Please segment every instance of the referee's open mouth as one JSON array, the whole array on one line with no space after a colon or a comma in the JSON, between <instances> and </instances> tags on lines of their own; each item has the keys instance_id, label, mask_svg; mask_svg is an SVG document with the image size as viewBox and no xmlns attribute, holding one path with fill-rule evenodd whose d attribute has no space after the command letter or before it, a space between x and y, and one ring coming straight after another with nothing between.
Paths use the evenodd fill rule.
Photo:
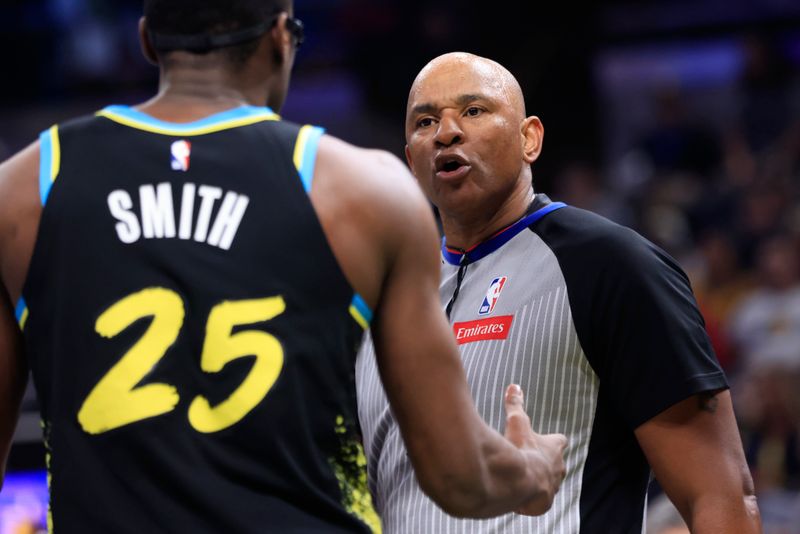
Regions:
<instances>
[{"instance_id":1,"label":"referee's open mouth","mask_svg":"<svg viewBox=\"0 0 800 534\"><path fill-rule=\"evenodd\" d=\"M466 159L460 155L456 154L441 154L436 157L434 162L435 166L435 176L440 179L445 180L456 180L464 177L470 171L471 167Z\"/></svg>"}]
</instances>

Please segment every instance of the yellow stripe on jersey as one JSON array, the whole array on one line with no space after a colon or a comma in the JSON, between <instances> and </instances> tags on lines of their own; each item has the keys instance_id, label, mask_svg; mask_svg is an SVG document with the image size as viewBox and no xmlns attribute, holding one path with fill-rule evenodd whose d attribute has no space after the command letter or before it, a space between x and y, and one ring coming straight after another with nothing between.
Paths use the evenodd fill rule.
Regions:
<instances>
[{"instance_id":1,"label":"yellow stripe on jersey","mask_svg":"<svg viewBox=\"0 0 800 534\"><path fill-rule=\"evenodd\" d=\"M349 307L349 313L364 330L368 329L372 319L372 312L369 307L360 295L355 293Z\"/></svg>"},{"instance_id":2,"label":"yellow stripe on jersey","mask_svg":"<svg viewBox=\"0 0 800 534\"><path fill-rule=\"evenodd\" d=\"M55 125L50 128L51 142L51 161L50 176L51 182L55 181L60 170L60 161L61 157L60 150L60 143L58 131L58 126Z\"/></svg>"},{"instance_id":3,"label":"yellow stripe on jersey","mask_svg":"<svg viewBox=\"0 0 800 534\"><path fill-rule=\"evenodd\" d=\"M266 112L228 120L224 120L210 124L194 127L183 127L179 124L171 126L153 121L145 121L122 115L110 110L106 109L99 111L96 115L104 117L123 125L152 133L175 136L197 136L248 125L254 124L259 122L280 120L280 116L272 112Z\"/></svg>"},{"instance_id":4,"label":"yellow stripe on jersey","mask_svg":"<svg viewBox=\"0 0 800 534\"><path fill-rule=\"evenodd\" d=\"M359 311L354 305L350 305L349 312L359 325L365 330L369 328L369 323L363 315Z\"/></svg>"},{"instance_id":5,"label":"yellow stripe on jersey","mask_svg":"<svg viewBox=\"0 0 800 534\"><path fill-rule=\"evenodd\" d=\"M303 163L303 157L309 137L313 127L310 125L304 125L300 130L297 137L294 150L293 159L294 164L297 170L300 171Z\"/></svg>"},{"instance_id":6,"label":"yellow stripe on jersey","mask_svg":"<svg viewBox=\"0 0 800 534\"><path fill-rule=\"evenodd\" d=\"M21 330L24 330L29 314L29 310L26 306L23 311L19 321L19 325Z\"/></svg>"},{"instance_id":7,"label":"yellow stripe on jersey","mask_svg":"<svg viewBox=\"0 0 800 534\"><path fill-rule=\"evenodd\" d=\"M300 177L304 188L306 192L310 192L313 179L315 165L316 155L320 139L324 132L323 128L310 125L304 125L299 131L295 143L293 157L293 161Z\"/></svg>"}]
</instances>

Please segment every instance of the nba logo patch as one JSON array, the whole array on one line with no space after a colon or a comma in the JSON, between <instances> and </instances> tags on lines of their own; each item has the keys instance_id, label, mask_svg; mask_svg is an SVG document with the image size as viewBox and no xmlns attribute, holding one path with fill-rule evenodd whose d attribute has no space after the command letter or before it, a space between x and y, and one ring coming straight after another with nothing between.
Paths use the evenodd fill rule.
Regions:
<instances>
[{"instance_id":1,"label":"nba logo patch","mask_svg":"<svg viewBox=\"0 0 800 534\"><path fill-rule=\"evenodd\" d=\"M479 315L485 315L491 313L494 309L501 292L507 280L506 275L501 277L498 277L492 280L487 290L486 295L479 309Z\"/></svg>"},{"instance_id":2,"label":"nba logo patch","mask_svg":"<svg viewBox=\"0 0 800 534\"><path fill-rule=\"evenodd\" d=\"M191 143L185 140L172 142L171 149L171 168L176 171L181 171L185 172L189 170L191 151Z\"/></svg>"}]
</instances>

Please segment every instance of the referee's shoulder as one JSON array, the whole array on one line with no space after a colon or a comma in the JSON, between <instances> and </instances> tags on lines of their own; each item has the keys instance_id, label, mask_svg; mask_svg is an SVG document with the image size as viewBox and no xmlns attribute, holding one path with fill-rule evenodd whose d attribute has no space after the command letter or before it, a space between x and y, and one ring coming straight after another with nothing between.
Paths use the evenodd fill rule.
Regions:
<instances>
[{"instance_id":1,"label":"referee's shoulder","mask_svg":"<svg viewBox=\"0 0 800 534\"><path fill-rule=\"evenodd\" d=\"M677 262L666 252L631 228L621 225L593 212L570 206L548 214L539 224L532 228L550 247L559 259L583 263L592 268L606 267L618 272L627 271L636 274L643 269L658 268L666 265L679 268Z\"/></svg>"}]
</instances>

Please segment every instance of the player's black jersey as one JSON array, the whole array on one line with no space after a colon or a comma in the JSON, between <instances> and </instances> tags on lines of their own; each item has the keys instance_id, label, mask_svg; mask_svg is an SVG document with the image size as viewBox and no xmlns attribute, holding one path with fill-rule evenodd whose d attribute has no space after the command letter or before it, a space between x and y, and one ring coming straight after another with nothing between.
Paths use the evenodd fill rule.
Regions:
<instances>
[{"instance_id":1,"label":"player's black jersey","mask_svg":"<svg viewBox=\"0 0 800 534\"><path fill-rule=\"evenodd\" d=\"M18 312L41 406L50 478L52 527L56 533L257 532L367 532L381 528L366 491L365 463L358 439L354 385L354 358L371 313L346 280L332 253L308 196L321 129L284 122L268 108L241 107L189 124L164 123L126 106L112 106L95 115L52 128L41 135L40 179L43 210L37 241Z\"/></svg>"}]
</instances>

